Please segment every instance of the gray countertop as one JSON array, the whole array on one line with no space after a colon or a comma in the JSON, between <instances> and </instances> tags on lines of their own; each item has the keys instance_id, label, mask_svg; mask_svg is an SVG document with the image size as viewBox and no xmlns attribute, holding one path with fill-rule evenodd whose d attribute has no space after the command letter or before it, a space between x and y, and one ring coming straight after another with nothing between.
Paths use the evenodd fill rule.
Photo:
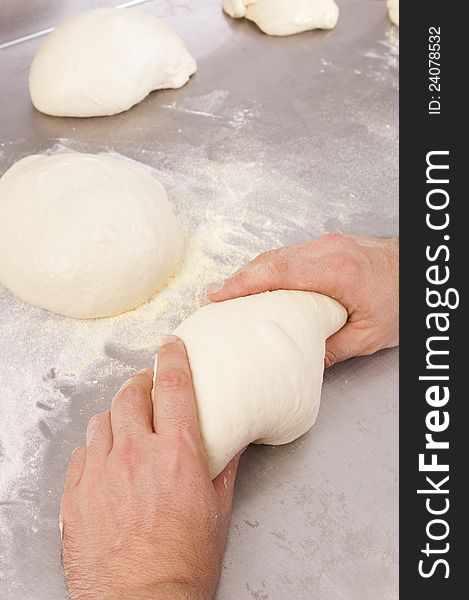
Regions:
<instances>
[{"instance_id":1,"label":"gray countertop","mask_svg":"<svg viewBox=\"0 0 469 600\"><path fill-rule=\"evenodd\" d=\"M159 339L195 308L205 288L263 250L310 239L330 230L377 235L398 235L398 32L387 20L384 0L338 0L341 11L338 27L330 32L311 32L285 38L266 37L250 22L231 20L221 13L219 0L152 0L139 7L164 19L183 37L198 63L198 72L183 89L155 92L132 110L114 117L83 120L51 118L33 111L27 89L28 66L41 39L34 39L0 49L0 94L2 109L0 128L0 174L21 157L32 153L70 151L108 152L145 163L164 184L187 239L183 272L150 304L121 318L78 323L23 304L0 285L0 412L3 421L0 436L0 597L4 600L63 600L67 597L60 562L60 541L57 520L63 482L70 451L82 441L88 418L107 407L115 390L133 369L150 366ZM319 417L314 427L298 441L283 447L250 447L241 460L231 530L217 599L300 600L385 600L398 598L398 396L398 350L390 350L335 366L326 373ZM80 8L114 4L79 0L42 2L5 0L0 7L0 44L51 26Z\"/></svg>"}]
</instances>

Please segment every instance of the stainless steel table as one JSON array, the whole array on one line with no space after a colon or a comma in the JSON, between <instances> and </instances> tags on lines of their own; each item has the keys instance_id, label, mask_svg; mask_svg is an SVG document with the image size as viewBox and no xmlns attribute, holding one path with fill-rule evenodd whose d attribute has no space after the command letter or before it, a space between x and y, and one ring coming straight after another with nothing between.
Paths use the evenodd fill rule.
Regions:
<instances>
[{"instance_id":1,"label":"stainless steel table","mask_svg":"<svg viewBox=\"0 0 469 600\"><path fill-rule=\"evenodd\" d=\"M332 32L311 32L281 39L265 36L250 22L230 20L221 13L219 0L153 0L139 7L162 18L179 32L198 61L199 71L183 89L154 93L131 111L114 117L83 120L50 118L32 110L27 89L27 70L40 38L0 49L1 97L0 173L27 153L68 151L113 152L148 165L165 185L188 240L182 274L150 305L117 319L78 323L23 304L0 286L0 411L2 422L0 437L1 484L0 489L0 597L4 600L65 600L57 517L65 470L71 450L82 441L87 419L107 407L115 389L133 369L150 365L160 336L194 310L205 286L262 250L309 239L328 230L386 235L397 235L398 166L397 159L398 75L398 33L388 22L383 0L338 0L342 16ZM256 599L383 600L397 598L397 423L397 349L338 365L326 373L320 414L314 429L294 443L283 447L252 447L242 456L230 535L217 599L224 600ZM50 26L83 7L113 4L109 1L5 1L0 6L0 45Z\"/></svg>"}]
</instances>

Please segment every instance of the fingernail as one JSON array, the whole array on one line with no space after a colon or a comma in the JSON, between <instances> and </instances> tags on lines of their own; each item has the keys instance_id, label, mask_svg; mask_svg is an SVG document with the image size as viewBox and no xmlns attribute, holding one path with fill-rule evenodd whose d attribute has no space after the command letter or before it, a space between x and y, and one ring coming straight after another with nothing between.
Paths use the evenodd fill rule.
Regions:
<instances>
[{"instance_id":1,"label":"fingernail","mask_svg":"<svg viewBox=\"0 0 469 600\"><path fill-rule=\"evenodd\" d=\"M222 290L224 286L225 282L218 283L214 284L207 288L206 293L206 295L212 294L216 294Z\"/></svg>"}]
</instances>

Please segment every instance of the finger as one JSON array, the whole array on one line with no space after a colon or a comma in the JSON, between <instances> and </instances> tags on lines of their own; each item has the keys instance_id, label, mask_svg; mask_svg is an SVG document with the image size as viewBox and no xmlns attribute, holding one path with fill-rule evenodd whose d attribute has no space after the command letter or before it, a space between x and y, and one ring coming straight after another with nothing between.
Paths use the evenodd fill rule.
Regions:
<instances>
[{"instance_id":1,"label":"finger","mask_svg":"<svg viewBox=\"0 0 469 600\"><path fill-rule=\"evenodd\" d=\"M224 469L213 481L213 486L221 501L223 508L229 513L231 512L232 502L235 483L239 462L243 451L241 451L232 459Z\"/></svg>"},{"instance_id":2,"label":"finger","mask_svg":"<svg viewBox=\"0 0 469 600\"><path fill-rule=\"evenodd\" d=\"M183 342L175 336L168 336L165 344L161 346L158 352L154 394L154 428L157 433L162 434L184 431L189 432L196 440L200 440L200 436L191 373L187 354Z\"/></svg>"},{"instance_id":3,"label":"finger","mask_svg":"<svg viewBox=\"0 0 469 600\"><path fill-rule=\"evenodd\" d=\"M144 435L153 433L151 391L153 383L152 377L153 373L149 368L138 373L126 382L117 393L112 402L111 407L111 422L114 444L130 437L135 438L139 438Z\"/></svg>"},{"instance_id":4,"label":"finger","mask_svg":"<svg viewBox=\"0 0 469 600\"><path fill-rule=\"evenodd\" d=\"M108 455L112 448L113 440L110 412L106 410L105 412L99 413L93 416L88 423L86 439L87 458L86 456L87 463L90 460L102 460Z\"/></svg>"},{"instance_id":5,"label":"finger","mask_svg":"<svg viewBox=\"0 0 469 600\"><path fill-rule=\"evenodd\" d=\"M73 450L71 457L66 477L64 489L64 495L69 491L78 485L80 481L83 474L85 465L86 457L86 446L81 446Z\"/></svg>"},{"instance_id":6,"label":"finger","mask_svg":"<svg viewBox=\"0 0 469 600\"><path fill-rule=\"evenodd\" d=\"M344 327L327 339L326 343L325 362L325 369L339 362L341 362L353 357L368 355L374 353L379 347L374 348L370 340L371 334L369 329L363 328L354 323L347 323Z\"/></svg>"},{"instance_id":7,"label":"finger","mask_svg":"<svg viewBox=\"0 0 469 600\"><path fill-rule=\"evenodd\" d=\"M232 298L250 295L266 291L270 291L281 289L285 284L281 271L284 271L285 251L288 249L280 249L261 254L233 274L220 284L212 286L207 290L207 296L210 301L221 301Z\"/></svg>"},{"instance_id":8,"label":"finger","mask_svg":"<svg viewBox=\"0 0 469 600\"><path fill-rule=\"evenodd\" d=\"M342 300L342 290L347 287L347 283L356 272L352 257L338 250L333 252L325 248L324 243L319 240L313 243L274 250L260 255L226 280L220 286L210 288L207 292L208 299L212 301L220 301L243 296L281 289L291 290L314 291L330 296L340 301Z\"/></svg>"},{"instance_id":9,"label":"finger","mask_svg":"<svg viewBox=\"0 0 469 600\"><path fill-rule=\"evenodd\" d=\"M74 449L72 453L64 485L64 489L59 512L59 526L61 537L63 539L63 515L66 510L69 501L76 487L80 482L84 472L86 460L86 446L81 446Z\"/></svg>"}]
</instances>

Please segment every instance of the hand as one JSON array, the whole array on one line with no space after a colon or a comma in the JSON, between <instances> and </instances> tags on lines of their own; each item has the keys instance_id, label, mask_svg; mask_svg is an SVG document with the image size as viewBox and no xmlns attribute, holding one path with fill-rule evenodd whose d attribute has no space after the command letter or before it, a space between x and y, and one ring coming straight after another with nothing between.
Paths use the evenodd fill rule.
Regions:
<instances>
[{"instance_id":1,"label":"hand","mask_svg":"<svg viewBox=\"0 0 469 600\"><path fill-rule=\"evenodd\" d=\"M208 299L215 302L262 292L283 289L314 291L327 295L339 301L348 310L348 320L344 327L329 338L326 344L325 367L352 357L372 354L380 349L397 346L399 342L398 318L399 314L399 249L398 240L393 238L378 238L337 234L327 234L309 243L274 250L260 255L225 281L222 286L214 286L207 291Z\"/></svg>"},{"instance_id":2,"label":"hand","mask_svg":"<svg viewBox=\"0 0 469 600\"><path fill-rule=\"evenodd\" d=\"M183 343L172 336L158 353L154 406L151 399L152 372L148 370L139 373L125 384L112 401L111 410L94 416L88 425L86 446L81 446L73 453L66 481L61 510L63 526L63 561L70 595L73 600L207 600L213 597L219 576L224 548L228 532L238 455L212 483L199 431L189 365Z\"/></svg>"}]
</instances>

